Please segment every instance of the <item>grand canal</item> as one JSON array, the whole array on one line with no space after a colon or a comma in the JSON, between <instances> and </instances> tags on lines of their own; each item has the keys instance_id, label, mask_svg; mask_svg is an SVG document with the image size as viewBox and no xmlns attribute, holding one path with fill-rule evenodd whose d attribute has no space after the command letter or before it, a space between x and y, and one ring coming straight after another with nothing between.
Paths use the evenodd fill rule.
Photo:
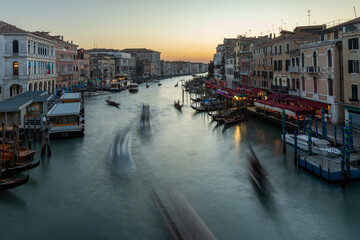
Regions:
<instances>
[{"instance_id":1,"label":"grand canal","mask_svg":"<svg viewBox=\"0 0 360 240\"><path fill-rule=\"evenodd\" d=\"M197 114L189 106L189 96L185 95L185 105L181 113L173 107L173 101L181 98L181 89L173 86L186 76L163 80L160 88L153 82L148 89L142 83L138 93L132 94L127 91L111 94L111 99L122 103L119 109L104 104L106 95L85 99L86 127L86 136L82 138L51 141L52 157L42 160L40 167L31 171L29 183L15 189L0 193L1 239L170 239L166 227L151 197L151 186L165 186L179 190L218 239L358 239L360 232L360 183L353 183L344 190L337 184L329 184L293 166L292 149L288 146L288 151L284 156L280 139L281 129L254 119L229 127L215 124L206 114ZM116 134L128 130L131 135L131 151L138 170L130 179L115 174L107 159L108 150ZM269 173L274 190L268 198L261 195L249 178L247 172L247 158L249 142ZM151 106L152 136L141 136L138 127L143 102Z\"/></svg>"}]
</instances>

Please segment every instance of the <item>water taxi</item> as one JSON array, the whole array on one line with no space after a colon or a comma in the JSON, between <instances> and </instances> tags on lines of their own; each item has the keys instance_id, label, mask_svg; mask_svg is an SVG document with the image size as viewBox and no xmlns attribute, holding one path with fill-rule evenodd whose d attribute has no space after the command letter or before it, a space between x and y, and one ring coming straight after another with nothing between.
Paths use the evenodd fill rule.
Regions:
<instances>
[{"instance_id":1,"label":"water taxi","mask_svg":"<svg viewBox=\"0 0 360 240\"><path fill-rule=\"evenodd\" d=\"M85 125L84 115L81 111L81 103L76 102L74 103L55 104L51 110L49 111L47 116L50 118L50 125L51 127L49 132L51 138L56 138L79 137L84 137Z\"/></svg>"},{"instance_id":2,"label":"water taxi","mask_svg":"<svg viewBox=\"0 0 360 240\"><path fill-rule=\"evenodd\" d=\"M131 83L129 86L129 92L138 92L138 84L136 83Z\"/></svg>"},{"instance_id":3,"label":"water taxi","mask_svg":"<svg viewBox=\"0 0 360 240\"><path fill-rule=\"evenodd\" d=\"M311 149L313 154L326 155L324 156L336 157L341 155L341 151L340 150L336 148L331 146L330 142L324 139L321 139L313 137L311 139ZM297 142L298 148L305 151L309 151L308 138L308 136L303 134L299 134L301 135L297 135ZM292 144L293 146L295 142L295 138L294 134L287 134L286 133L285 138L286 143Z\"/></svg>"}]
</instances>

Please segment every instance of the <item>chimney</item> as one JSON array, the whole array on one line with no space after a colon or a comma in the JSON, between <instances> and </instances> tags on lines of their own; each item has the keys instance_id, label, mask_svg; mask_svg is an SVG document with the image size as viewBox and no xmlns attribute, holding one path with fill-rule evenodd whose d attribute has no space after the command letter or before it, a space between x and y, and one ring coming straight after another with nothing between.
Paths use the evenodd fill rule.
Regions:
<instances>
[{"instance_id":1,"label":"chimney","mask_svg":"<svg viewBox=\"0 0 360 240\"><path fill-rule=\"evenodd\" d=\"M73 44L73 40L71 40L71 44Z\"/></svg>"},{"instance_id":2,"label":"chimney","mask_svg":"<svg viewBox=\"0 0 360 240\"><path fill-rule=\"evenodd\" d=\"M62 37L61 35L60 40L63 41L63 36Z\"/></svg>"},{"instance_id":3,"label":"chimney","mask_svg":"<svg viewBox=\"0 0 360 240\"><path fill-rule=\"evenodd\" d=\"M272 39L272 33L270 33L269 38Z\"/></svg>"}]
</instances>

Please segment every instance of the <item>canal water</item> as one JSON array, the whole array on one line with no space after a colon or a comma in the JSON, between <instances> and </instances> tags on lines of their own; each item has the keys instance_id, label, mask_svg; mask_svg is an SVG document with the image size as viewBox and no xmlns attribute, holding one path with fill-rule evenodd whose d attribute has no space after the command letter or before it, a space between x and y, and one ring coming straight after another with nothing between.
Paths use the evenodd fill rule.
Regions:
<instances>
[{"instance_id":1,"label":"canal water","mask_svg":"<svg viewBox=\"0 0 360 240\"><path fill-rule=\"evenodd\" d=\"M26 185L0 193L0 239L171 239L153 201L150 189L165 186L181 192L215 236L219 239L358 239L360 232L360 183L353 183L344 190L337 184L329 184L294 166L292 149L288 145L288 152L283 155L280 137L281 129L255 119L228 127L212 122L207 114L197 113L189 107L189 95L185 94L185 105L181 113L173 107L173 101L181 98L181 87L174 88L175 83L190 76L162 80L160 88L153 82L148 89L142 83L138 93L121 92L111 94L111 100L122 103L119 109L104 104L106 95L85 99L86 134L84 138L51 141L52 157L42 160L40 166L30 172L30 180ZM117 134L128 130L131 137L130 149L137 169L134 175L128 178L115 173L106 156L111 143ZM269 196L263 196L248 177L246 157L249 153L249 143L269 173L274 190ZM138 129L143 102L151 106L151 117L152 135L145 135Z\"/></svg>"}]
</instances>

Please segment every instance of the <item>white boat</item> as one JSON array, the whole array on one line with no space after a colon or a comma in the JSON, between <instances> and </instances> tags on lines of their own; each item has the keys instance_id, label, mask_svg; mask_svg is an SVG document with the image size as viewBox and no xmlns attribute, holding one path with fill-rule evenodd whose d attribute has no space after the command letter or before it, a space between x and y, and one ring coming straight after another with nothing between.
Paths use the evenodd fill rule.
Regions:
<instances>
[{"instance_id":1,"label":"white boat","mask_svg":"<svg viewBox=\"0 0 360 240\"><path fill-rule=\"evenodd\" d=\"M326 156L335 157L341 155L341 151L340 150L336 148L331 146L330 142L324 139L321 139L313 137L312 136L311 141L312 142L311 149L313 154L325 155ZM308 151L309 149L308 140L308 136L303 134L299 134L301 135L297 135L297 145L301 150ZM286 143L292 144L293 146L295 142L295 138L294 134L286 134L285 137Z\"/></svg>"},{"instance_id":2,"label":"white boat","mask_svg":"<svg viewBox=\"0 0 360 240\"><path fill-rule=\"evenodd\" d=\"M136 83L131 83L129 86L129 92L138 92L138 84Z\"/></svg>"},{"instance_id":3,"label":"white boat","mask_svg":"<svg viewBox=\"0 0 360 240\"><path fill-rule=\"evenodd\" d=\"M90 97L99 96L99 93L95 92L84 92L83 95L85 97Z\"/></svg>"},{"instance_id":4,"label":"white boat","mask_svg":"<svg viewBox=\"0 0 360 240\"><path fill-rule=\"evenodd\" d=\"M79 137L84 137L85 125L84 115L81 109L81 102L75 102L73 103L63 103L55 104L52 109L48 112L47 116L50 118L51 126L49 133L51 138L56 138Z\"/></svg>"}]
</instances>

